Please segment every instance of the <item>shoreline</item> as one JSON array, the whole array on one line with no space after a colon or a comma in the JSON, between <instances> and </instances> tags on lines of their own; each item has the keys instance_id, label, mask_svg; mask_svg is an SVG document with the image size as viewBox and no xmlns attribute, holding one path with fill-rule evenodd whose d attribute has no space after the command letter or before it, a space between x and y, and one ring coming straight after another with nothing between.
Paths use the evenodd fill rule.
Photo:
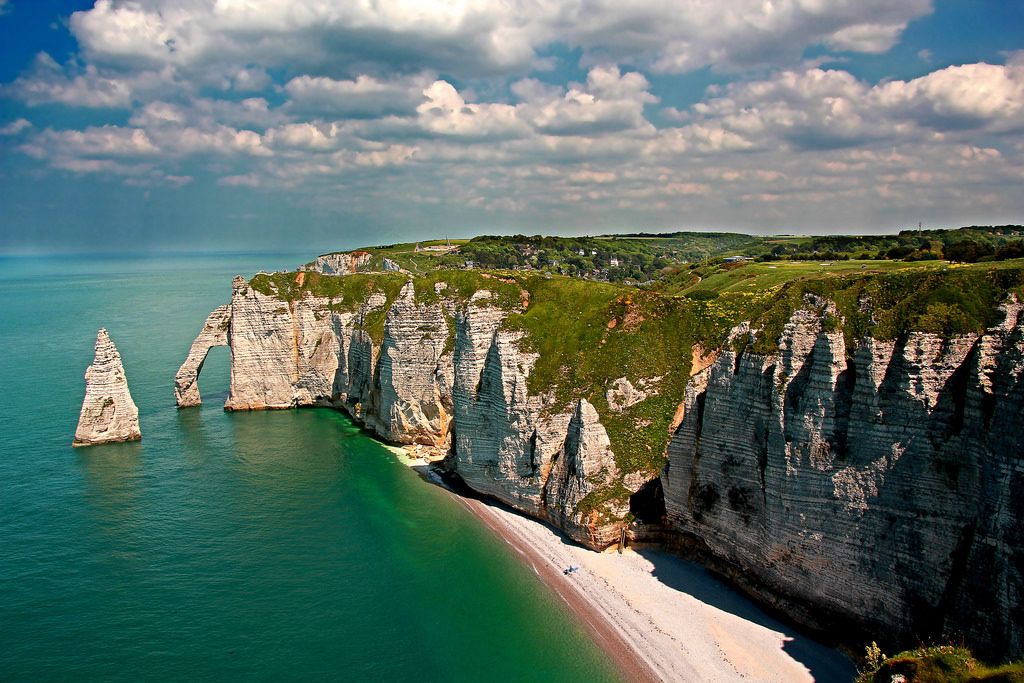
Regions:
<instances>
[{"instance_id":1,"label":"shoreline","mask_svg":"<svg viewBox=\"0 0 1024 683\"><path fill-rule=\"evenodd\" d=\"M387 448L429 483L443 487L512 549L563 602L626 681L761 681L779 683L794 681L851 681L856 673L852 662L838 650L819 643L765 613L750 600L700 566L668 552L644 548L599 552L582 547L548 524L515 511L497 501L459 494L446 485L429 467L441 458L425 449ZM580 568L570 576L563 575L563 568L572 565Z\"/></svg>"},{"instance_id":2,"label":"shoreline","mask_svg":"<svg viewBox=\"0 0 1024 683\"><path fill-rule=\"evenodd\" d=\"M469 510L501 539L506 542L553 592L559 596L599 648L606 653L625 680L631 683L654 683L663 680L649 662L640 655L629 641L613 626L588 597L580 592L570 577L564 575L533 546L517 535L503 523L499 515L495 513L494 504L484 500L464 497L453 492L457 500ZM519 515L511 510L505 512L511 515Z\"/></svg>"}]
</instances>

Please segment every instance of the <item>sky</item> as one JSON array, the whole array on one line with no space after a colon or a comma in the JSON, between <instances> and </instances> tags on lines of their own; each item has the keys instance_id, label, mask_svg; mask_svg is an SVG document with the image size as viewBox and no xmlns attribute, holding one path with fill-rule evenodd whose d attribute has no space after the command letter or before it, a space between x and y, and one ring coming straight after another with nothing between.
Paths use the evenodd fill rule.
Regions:
<instances>
[{"instance_id":1,"label":"sky","mask_svg":"<svg viewBox=\"0 0 1024 683\"><path fill-rule=\"evenodd\" d=\"M505 233L594 234L618 231L725 230L755 233L877 233L917 227L1024 223L1024 2L1012 0L618 0L0 0L0 253L173 250L329 249L447 236Z\"/></svg>"}]
</instances>

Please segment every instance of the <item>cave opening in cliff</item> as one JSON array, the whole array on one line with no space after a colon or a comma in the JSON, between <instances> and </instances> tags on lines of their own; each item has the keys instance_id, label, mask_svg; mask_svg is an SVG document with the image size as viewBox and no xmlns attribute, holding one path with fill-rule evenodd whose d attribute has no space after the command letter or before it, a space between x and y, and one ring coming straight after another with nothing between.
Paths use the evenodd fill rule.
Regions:
<instances>
[{"instance_id":1,"label":"cave opening in cliff","mask_svg":"<svg viewBox=\"0 0 1024 683\"><path fill-rule=\"evenodd\" d=\"M666 512L664 493L660 477L656 477L645 484L630 497L630 511L637 520L644 524L660 524L665 520Z\"/></svg>"}]
</instances>

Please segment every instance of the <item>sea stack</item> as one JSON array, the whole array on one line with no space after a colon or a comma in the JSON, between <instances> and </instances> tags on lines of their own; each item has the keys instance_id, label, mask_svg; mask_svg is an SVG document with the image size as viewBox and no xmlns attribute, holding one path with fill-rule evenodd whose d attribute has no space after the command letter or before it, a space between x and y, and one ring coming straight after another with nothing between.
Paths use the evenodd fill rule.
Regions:
<instances>
[{"instance_id":1,"label":"sea stack","mask_svg":"<svg viewBox=\"0 0 1024 683\"><path fill-rule=\"evenodd\" d=\"M85 371L86 389L78 425L72 445L78 447L105 443L141 440L137 407L130 394L120 355L105 329L101 328L96 337L94 361Z\"/></svg>"}]
</instances>

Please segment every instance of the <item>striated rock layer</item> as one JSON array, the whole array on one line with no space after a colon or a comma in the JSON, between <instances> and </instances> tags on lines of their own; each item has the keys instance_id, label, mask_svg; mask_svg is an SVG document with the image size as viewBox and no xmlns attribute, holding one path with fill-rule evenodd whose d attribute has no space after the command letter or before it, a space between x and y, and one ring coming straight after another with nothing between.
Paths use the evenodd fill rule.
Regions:
<instances>
[{"instance_id":1,"label":"striated rock layer","mask_svg":"<svg viewBox=\"0 0 1024 683\"><path fill-rule=\"evenodd\" d=\"M372 261L372 256L369 252L361 251L346 253L335 253L318 256L313 262L302 267L301 270L314 271L329 275L349 275L366 269Z\"/></svg>"},{"instance_id":2,"label":"striated rock layer","mask_svg":"<svg viewBox=\"0 0 1024 683\"><path fill-rule=\"evenodd\" d=\"M689 382L662 477L667 519L752 591L809 624L858 626L873 636L963 636L980 651L1000 656L1022 653L1024 470L1024 333L1021 306L1014 298L1004 306L1005 322L983 334L945 339L917 332L893 341L866 338L848 350L833 303L810 295L784 328L777 352L767 356L737 351L751 327L743 324L719 353L694 348L694 367L704 367ZM506 324L510 304L486 290L458 297L439 281L432 292L417 292L411 281L400 287L370 285L357 299L303 294L289 301L235 278L225 331L231 352L231 390L225 408L239 410L325 405L343 409L388 442L425 444L448 451L447 464L474 490L557 525L579 542L600 549L618 541L628 510L607 493L616 486L633 492L643 485L635 473L621 473L597 409L582 397L561 405L552 395L531 395L527 386L538 357L522 349L522 331ZM660 377L632 381L625 377L610 383L603 397L614 415L657 391ZM221 308L208 321L182 370L194 367L225 326ZM183 398L195 381L191 370L180 375Z\"/></svg>"},{"instance_id":3,"label":"striated rock layer","mask_svg":"<svg viewBox=\"0 0 1024 683\"><path fill-rule=\"evenodd\" d=\"M1005 322L981 335L945 339L917 332L895 342L868 338L849 351L840 332L829 332L825 319L836 313L831 303L808 296L805 309L795 312L779 341L779 351L771 355L738 354L727 346L715 363L692 378L685 397L685 418L669 445L669 461L662 475L668 517L676 527L701 541L712 555L726 562L746 585L787 611L802 610L802 619L825 627L836 621L857 623L876 636L965 638L980 651L997 657L1024 652L1024 431L1024 329L1020 304L1014 299L1004 306Z\"/></svg>"},{"instance_id":4,"label":"striated rock layer","mask_svg":"<svg viewBox=\"0 0 1024 683\"><path fill-rule=\"evenodd\" d=\"M105 329L100 328L96 338L94 360L85 373L86 389L79 420L72 445L76 447L141 439L138 410L130 394L120 355Z\"/></svg>"},{"instance_id":5,"label":"striated rock layer","mask_svg":"<svg viewBox=\"0 0 1024 683\"><path fill-rule=\"evenodd\" d=\"M618 475L606 432L592 406L584 400L558 409L548 397L529 396L527 382L536 357L519 349L520 332L500 329L507 312L492 302L492 293L480 290L468 302L445 296L442 282L430 302L418 302L411 280L390 301L383 291L373 291L353 310L347 310L337 301L307 293L293 302L260 292L241 277L234 279L231 303L212 312L175 379L179 407L200 403L196 380L209 347L226 342L231 350L230 393L224 408L231 410L281 409L322 404L344 409L368 429L389 442L422 444L451 451L450 465L469 486L532 515L553 520L575 538L593 547L605 547L618 540L624 510L580 504L591 491ZM368 319L384 315L380 338L371 338Z\"/></svg>"},{"instance_id":6,"label":"striated rock layer","mask_svg":"<svg viewBox=\"0 0 1024 683\"><path fill-rule=\"evenodd\" d=\"M197 379L211 348L228 345L228 331L231 315L231 306L223 305L213 311L208 317L201 331L192 344L187 357L176 374L174 388L177 407L187 407L201 405L201 400Z\"/></svg>"}]
</instances>

